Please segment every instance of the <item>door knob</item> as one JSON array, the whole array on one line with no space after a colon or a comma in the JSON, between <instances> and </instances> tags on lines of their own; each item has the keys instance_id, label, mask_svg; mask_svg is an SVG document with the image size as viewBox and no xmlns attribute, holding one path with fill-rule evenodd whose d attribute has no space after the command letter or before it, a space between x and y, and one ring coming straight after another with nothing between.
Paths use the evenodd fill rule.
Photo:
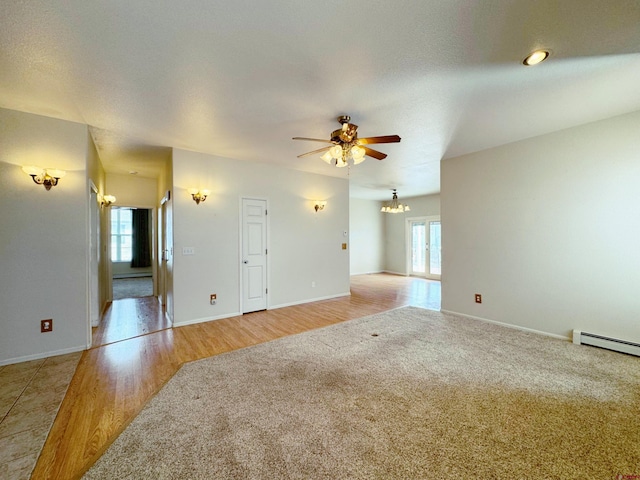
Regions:
<instances>
[{"instance_id":1,"label":"door knob","mask_svg":"<svg viewBox=\"0 0 640 480\"><path fill-rule=\"evenodd\" d=\"M248 264L248 260L246 260L242 262L245 264Z\"/></svg>"}]
</instances>

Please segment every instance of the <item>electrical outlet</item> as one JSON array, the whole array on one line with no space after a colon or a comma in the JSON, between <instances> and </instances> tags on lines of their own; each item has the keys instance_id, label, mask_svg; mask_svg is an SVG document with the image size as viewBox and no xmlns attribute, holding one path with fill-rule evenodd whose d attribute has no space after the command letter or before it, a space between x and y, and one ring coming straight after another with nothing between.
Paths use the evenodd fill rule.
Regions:
<instances>
[{"instance_id":1,"label":"electrical outlet","mask_svg":"<svg viewBox=\"0 0 640 480\"><path fill-rule=\"evenodd\" d=\"M480 294L475 294L475 302L480 304L481 302L482 304L482 295Z\"/></svg>"},{"instance_id":2,"label":"electrical outlet","mask_svg":"<svg viewBox=\"0 0 640 480\"><path fill-rule=\"evenodd\" d=\"M216 305L217 295L218 294L210 294L210 304L212 305Z\"/></svg>"},{"instance_id":3,"label":"electrical outlet","mask_svg":"<svg viewBox=\"0 0 640 480\"><path fill-rule=\"evenodd\" d=\"M53 320L51 319L43 319L45 320L41 320L41 333L51 332L53 328Z\"/></svg>"},{"instance_id":4,"label":"electrical outlet","mask_svg":"<svg viewBox=\"0 0 640 480\"><path fill-rule=\"evenodd\" d=\"M314 288L315 288L316 284L316 282L314 281L311 282L311 287Z\"/></svg>"}]
</instances>

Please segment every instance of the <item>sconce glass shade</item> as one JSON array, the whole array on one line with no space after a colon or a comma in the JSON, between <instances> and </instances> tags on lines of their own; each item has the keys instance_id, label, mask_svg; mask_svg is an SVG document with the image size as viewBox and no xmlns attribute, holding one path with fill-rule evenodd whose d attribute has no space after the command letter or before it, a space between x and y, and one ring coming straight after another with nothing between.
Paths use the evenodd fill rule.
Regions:
<instances>
[{"instance_id":1,"label":"sconce glass shade","mask_svg":"<svg viewBox=\"0 0 640 480\"><path fill-rule=\"evenodd\" d=\"M101 206L109 206L115 202L116 201L116 197L112 195L103 195L102 197Z\"/></svg>"},{"instance_id":2,"label":"sconce glass shade","mask_svg":"<svg viewBox=\"0 0 640 480\"><path fill-rule=\"evenodd\" d=\"M26 174L33 176L39 176L43 173L43 169L39 167L33 166L23 166L22 169Z\"/></svg>"},{"instance_id":3,"label":"sconce glass shade","mask_svg":"<svg viewBox=\"0 0 640 480\"><path fill-rule=\"evenodd\" d=\"M62 178L66 175L66 171L61 170L57 169L46 169L46 174L54 178L58 179Z\"/></svg>"}]
</instances>

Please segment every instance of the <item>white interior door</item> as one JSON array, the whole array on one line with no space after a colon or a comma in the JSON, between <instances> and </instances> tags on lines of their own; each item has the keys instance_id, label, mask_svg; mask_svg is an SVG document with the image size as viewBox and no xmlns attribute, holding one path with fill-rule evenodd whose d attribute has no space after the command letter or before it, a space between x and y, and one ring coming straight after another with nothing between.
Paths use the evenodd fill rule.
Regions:
<instances>
[{"instance_id":1,"label":"white interior door","mask_svg":"<svg viewBox=\"0 0 640 480\"><path fill-rule=\"evenodd\" d=\"M441 226L439 217L421 217L415 218L407 219L408 235L408 270L410 275L423 276L430 279L440 280L441 272Z\"/></svg>"},{"instance_id":2,"label":"white interior door","mask_svg":"<svg viewBox=\"0 0 640 480\"><path fill-rule=\"evenodd\" d=\"M242 198L242 312L247 313L267 309L267 224L266 220L267 212L267 200L258 199Z\"/></svg>"}]
</instances>

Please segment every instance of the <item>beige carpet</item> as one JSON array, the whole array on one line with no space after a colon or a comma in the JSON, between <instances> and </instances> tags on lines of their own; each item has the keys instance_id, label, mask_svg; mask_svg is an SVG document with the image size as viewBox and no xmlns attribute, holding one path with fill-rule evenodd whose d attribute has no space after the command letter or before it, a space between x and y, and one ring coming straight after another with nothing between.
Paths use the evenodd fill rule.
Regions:
<instances>
[{"instance_id":1,"label":"beige carpet","mask_svg":"<svg viewBox=\"0 0 640 480\"><path fill-rule=\"evenodd\" d=\"M91 479L237 479L611 479L640 474L640 358L634 357L418 308L407 307L270 342L184 365L174 378L160 391L84 477Z\"/></svg>"}]
</instances>

